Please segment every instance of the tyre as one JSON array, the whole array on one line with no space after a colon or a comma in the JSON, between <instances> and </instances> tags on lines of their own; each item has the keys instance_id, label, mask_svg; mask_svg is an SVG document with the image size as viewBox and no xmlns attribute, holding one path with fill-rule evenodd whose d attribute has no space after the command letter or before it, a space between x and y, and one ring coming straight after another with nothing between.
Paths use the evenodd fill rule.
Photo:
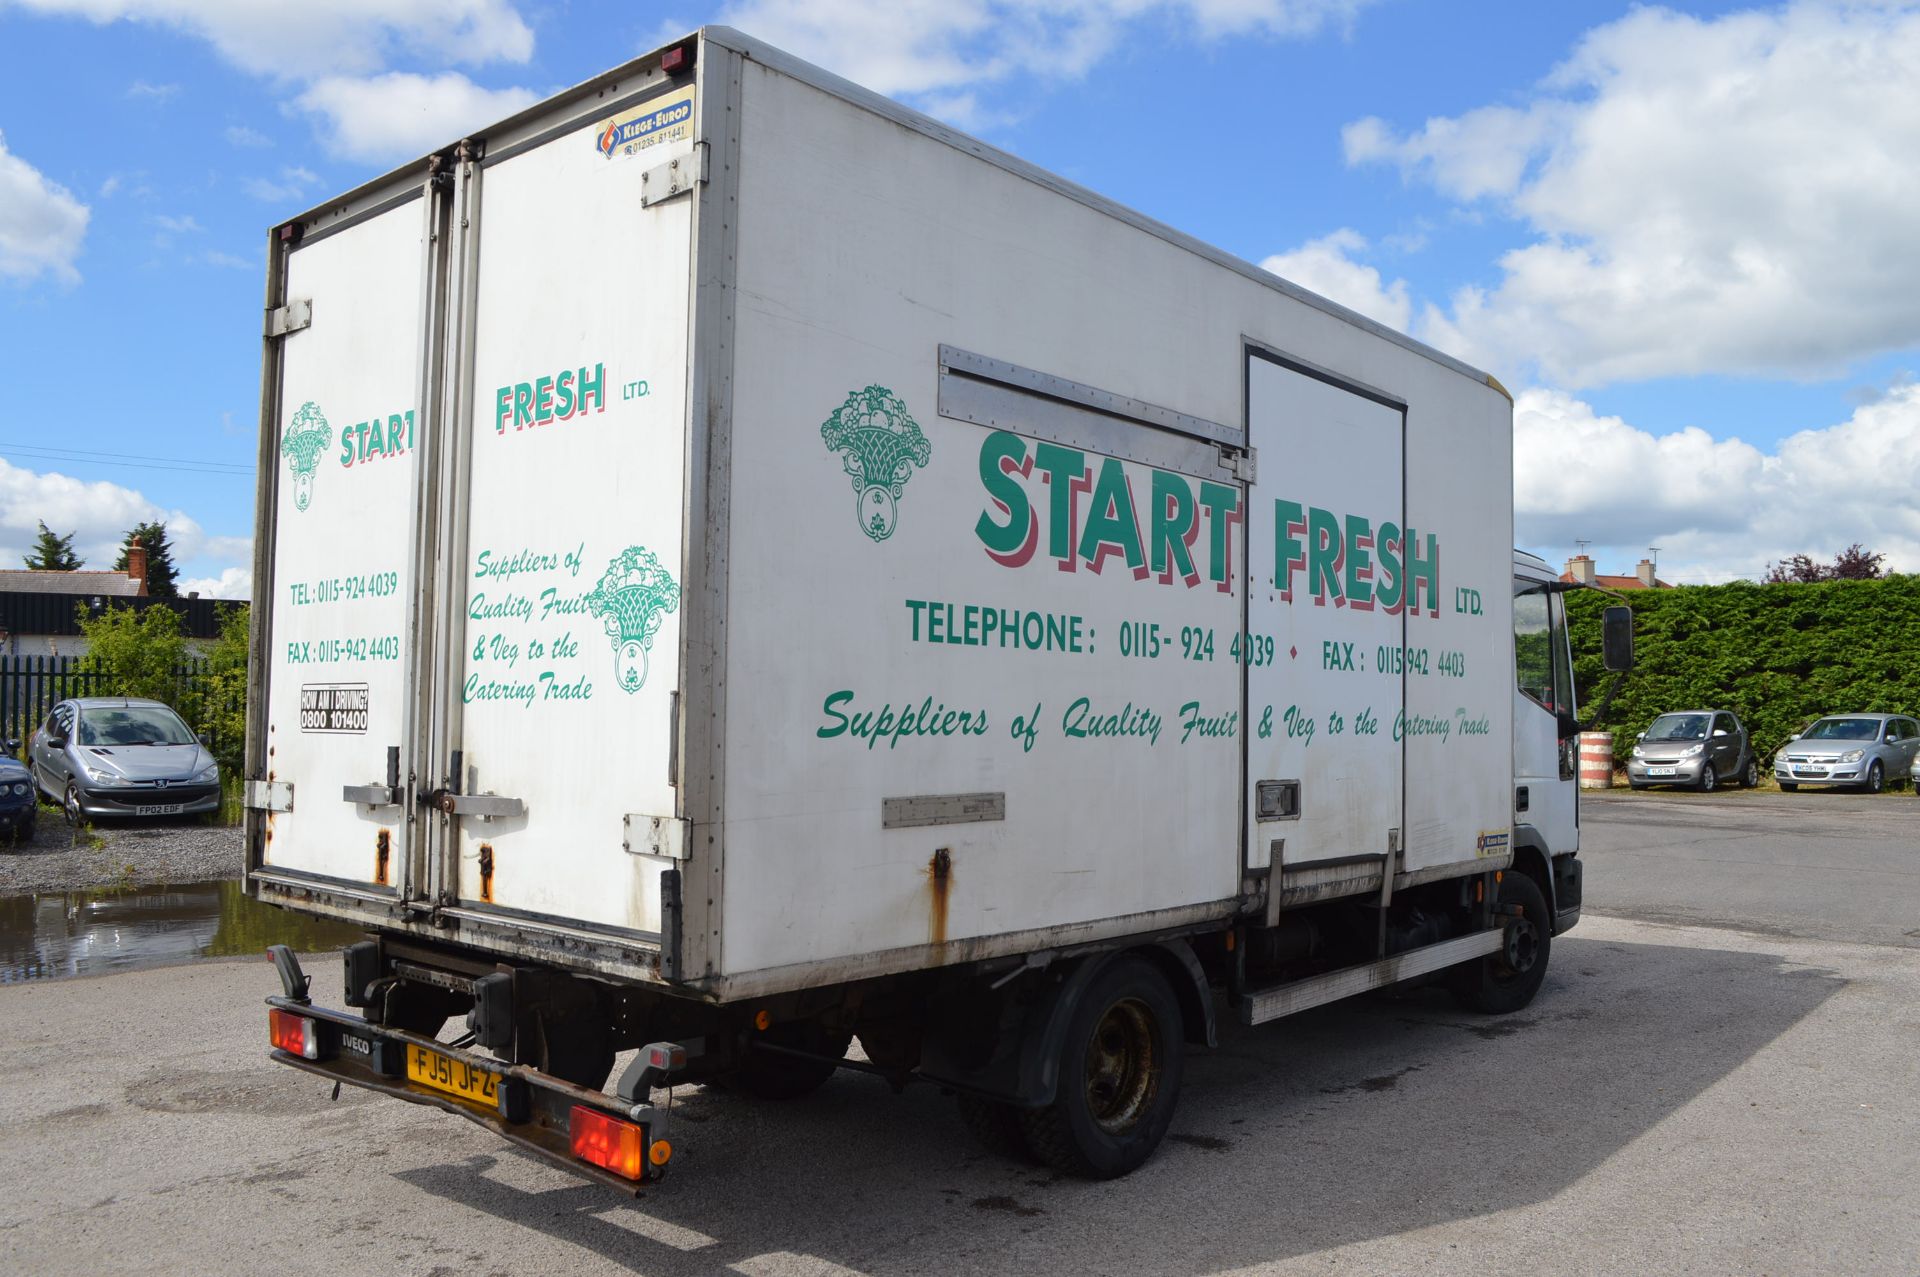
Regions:
<instances>
[{"instance_id":1,"label":"tyre","mask_svg":"<svg viewBox=\"0 0 1920 1277\"><path fill-rule=\"evenodd\" d=\"M1779 783L1779 788L1784 792L1797 792L1799 788L1797 783L1783 781Z\"/></svg>"},{"instance_id":2,"label":"tyre","mask_svg":"<svg viewBox=\"0 0 1920 1277\"><path fill-rule=\"evenodd\" d=\"M1698 791L1704 793L1712 793L1717 787L1718 778L1715 767L1712 761L1708 759L1703 762L1701 775L1696 785Z\"/></svg>"},{"instance_id":3,"label":"tyre","mask_svg":"<svg viewBox=\"0 0 1920 1277\"><path fill-rule=\"evenodd\" d=\"M1750 757L1742 776L1742 784L1744 788L1751 789L1758 787L1760 780L1760 774L1756 758Z\"/></svg>"},{"instance_id":4,"label":"tyre","mask_svg":"<svg viewBox=\"0 0 1920 1277\"><path fill-rule=\"evenodd\" d=\"M1467 1008L1491 1014L1503 1014L1523 1009L1534 999L1545 977L1550 957L1552 925L1544 895L1531 877L1509 868L1503 876L1498 897L1500 906L1519 906L1522 918L1510 924L1508 939L1500 951L1454 969L1449 988L1456 1000Z\"/></svg>"},{"instance_id":5,"label":"tyre","mask_svg":"<svg viewBox=\"0 0 1920 1277\"><path fill-rule=\"evenodd\" d=\"M815 1023L776 1024L757 1035L757 1039L773 1046L808 1052L812 1059L773 1051L749 1050L744 1062L715 1079L722 1088L758 1099L780 1101L801 1098L817 1090L829 1080L851 1044L852 1034L833 1031Z\"/></svg>"},{"instance_id":6,"label":"tyre","mask_svg":"<svg viewBox=\"0 0 1920 1277\"><path fill-rule=\"evenodd\" d=\"M1033 1162L1035 1158L1026 1138L1020 1110L1006 1103L963 1094L957 1097L959 1115L964 1126L981 1146L994 1155L1016 1161Z\"/></svg>"},{"instance_id":7,"label":"tyre","mask_svg":"<svg viewBox=\"0 0 1920 1277\"><path fill-rule=\"evenodd\" d=\"M1061 1050L1058 1094L1049 1107L1020 1112L1025 1141L1035 1157L1062 1173L1090 1179L1114 1179L1136 1169L1155 1151L1170 1125L1185 1067L1180 1011L1173 991L1157 967L1143 957L1125 954L1096 975L1070 1016Z\"/></svg>"},{"instance_id":8,"label":"tyre","mask_svg":"<svg viewBox=\"0 0 1920 1277\"><path fill-rule=\"evenodd\" d=\"M70 780L66 785L62 804L64 819L68 825L77 828L85 824L86 820L76 783Z\"/></svg>"},{"instance_id":9,"label":"tyre","mask_svg":"<svg viewBox=\"0 0 1920 1277\"><path fill-rule=\"evenodd\" d=\"M1862 786L1864 793L1877 794L1882 792L1884 788L1884 767L1880 761L1876 760L1871 764L1866 778Z\"/></svg>"}]
</instances>

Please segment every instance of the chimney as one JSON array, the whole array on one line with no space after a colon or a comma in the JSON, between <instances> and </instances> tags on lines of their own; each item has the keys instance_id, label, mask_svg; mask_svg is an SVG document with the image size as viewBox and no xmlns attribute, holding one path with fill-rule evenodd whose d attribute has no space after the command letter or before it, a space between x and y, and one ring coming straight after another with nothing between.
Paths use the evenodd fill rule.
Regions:
<instances>
[{"instance_id":1,"label":"chimney","mask_svg":"<svg viewBox=\"0 0 1920 1277\"><path fill-rule=\"evenodd\" d=\"M1649 589L1656 588L1657 583L1654 564L1648 559L1644 558L1636 565L1636 574L1642 586Z\"/></svg>"},{"instance_id":2,"label":"chimney","mask_svg":"<svg viewBox=\"0 0 1920 1277\"><path fill-rule=\"evenodd\" d=\"M136 596L144 597L148 594L147 577L147 550L136 541L130 541L127 550L127 576L137 583Z\"/></svg>"},{"instance_id":3,"label":"chimney","mask_svg":"<svg viewBox=\"0 0 1920 1277\"><path fill-rule=\"evenodd\" d=\"M1591 585L1595 583L1594 561L1589 555L1579 554L1568 560L1565 573L1576 583Z\"/></svg>"}]
</instances>

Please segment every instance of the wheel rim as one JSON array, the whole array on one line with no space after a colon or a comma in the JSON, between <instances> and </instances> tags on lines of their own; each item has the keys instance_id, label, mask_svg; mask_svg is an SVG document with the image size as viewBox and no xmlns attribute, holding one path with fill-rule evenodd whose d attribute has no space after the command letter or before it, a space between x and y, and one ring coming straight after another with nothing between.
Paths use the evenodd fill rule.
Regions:
<instances>
[{"instance_id":1,"label":"wheel rim","mask_svg":"<svg viewBox=\"0 0 1920 1277\"><path fill-rule=\"evenodd\" d=\"M80 802L76 787L70 782L65 793L63 808L65 816L68 822L76 826L81 823L82 814Z\"/></svg>"},{"instance_id":2,"label":"wheel rim","mask_svg":"<svg viewBox=\"0 0 1920 1277\"><path fill-rule=\"evenodd\" d=\"M1518 979L1528 974L1538 959L1540 935L1533 922L1524 915L1508 925L1503 947L1495 961L1495 977L1503 982Z\"/></svg>"},{"instance_id":3,"label":"wheel rim","mask_svg":"<svg viewBox=\"0 0 1920 1277\"><path fill-rule=\"evenodd\" d=\"M1714 766L1710 762L1704 765L1701 780L1702 791L1711 792L1716 788L1717 779Z\"/></svg>"},{"instance_id":4,"label":"wheel rim","mask_svg":"<svg viewBox=\"0 0 1920 1277\"><path fill-rule=\"evenodd\" d=\"M1095 1027L1088 1046L1085 1073L1085 1091L1089 1112L1095 1124L1107 1134L1122 1135L1136 1125L1152 1107L1158 1088L1161 1062L1152 1011L1138 999L1123 999L1110 1007Z\"/></svg>"},{"instance_id":5,"label":"wheel rim","mask_svg":"<svg viewBox=\"0 0 1920 1277\"><path fill-rule=\"evenodd\" d=\"M1869 792L1879 793L1883 787L1883 769L1877 761L1871 767L1868 774L1868 788Z\"/></svg>"},{"instance_id":6,"label":"wheel rim","mask_svg":"<svg viewBox=\"0 0 1920 1277\"><path fill-rule=\"evenodd\" d=\"M1752 788L1757 786L1759 781L1757 761L1750 760L1744 779L1745 787Z\"/></svg>"}]
</instances>

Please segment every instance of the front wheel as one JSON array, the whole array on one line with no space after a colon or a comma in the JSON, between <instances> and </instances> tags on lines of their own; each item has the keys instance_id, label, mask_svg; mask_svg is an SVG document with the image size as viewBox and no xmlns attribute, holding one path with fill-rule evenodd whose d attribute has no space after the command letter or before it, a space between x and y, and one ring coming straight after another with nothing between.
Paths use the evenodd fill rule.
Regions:
<instances>
[{"instance_id":1,"label":"front wheel","mask_svg":"<svg viewBox=\"0 0 1920 1277\"><path fill-rule=\"evenodd\" d=\"M66 786L62 805L64 819L68 825L77 828L85 824L86 819L76 783L70 780Z\"/></svg>"},{"instance_id":2,"label":"front wheel","mask_svg":"<svg viewBox=\"0 0 1920 1277\"><path fill-rule=\"evenodd\" d=\"M1137 954L1117 959L1095 977L1071 1015L1061 1052L1057 1095L1052 1105L1020 1114L1027 1145L1036 1157L1060 1172L1090 1179L1114 1179L1136 1169L1154 1152L1170 1125L1184 1071L1180 1010L1173 991L1157 967Z\"/></svg>"},{"instance_id":3,"label":"front wheel","mask_svg":"<svg viewBox=\"0 0 1920 1277\"><path fill-rule=\"evenodd\" d=\"M1701 775L1696 787L1700 793L1711 793L1716 789L1718 779L1715 767L1710 759L1703 762Z\"/></svg>"},{"instance_id":4,"label":"front wheel","mask_svg":"<svg viewBox=\"0 0 1920 1277\"><path fill-rule=\"evenodd\" d=\"M1884 790L1884 769L1882 763L1876 760L1869 769L1863 788L1866 793L1877 794Z\"/></svg>"},{"instance_id":5,"label":"front wheel","mask_svg":"<svg viewBox=\"0 0 1920 1277\"><path fill-rule=\"evenodd\" d=\"M1502 950L1456 968L1449 985L1456 1001L1470 1009L1492 1014L1504 1014L1522 1009L1530 1003L1543 983L1550 957L1551 927L1546 901L1538 885L1526 874L1510 869L1504 873L1497 900L1503 908L1519 906L1520 918L1509 920Z\"/></svg>"},{"instance_id":6,"label":"front wheel","mask_svg":"<svg viewBox=\"0 0 1920 1277\"><path fill-rule=\"evenodd\" d=\"M1758 787L1760 780L1757 759L1750 757L1742 777L1742 784L1744 788L1751 789Z\"/></svg>"}]
</instances>

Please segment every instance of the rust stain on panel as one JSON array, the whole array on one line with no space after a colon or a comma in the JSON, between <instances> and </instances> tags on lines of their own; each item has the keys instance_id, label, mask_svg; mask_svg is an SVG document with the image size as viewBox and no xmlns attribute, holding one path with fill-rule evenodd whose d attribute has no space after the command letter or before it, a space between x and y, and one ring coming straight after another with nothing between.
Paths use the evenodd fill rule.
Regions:
<instances>
[{"instance_id":1,"label":"rust stain on panel","mask_svg":"<svg viewBox=\"0 0 1920 1277\"><path fill-rule=\"evenodd\" d=\"M481 880L481 898L483 902L492 903L493 893L494 851L490 843L482 843L479 850L479 865Z\"/></svg>"},{"instance_id":2,"label":"rust stain on panel","mask_svg":"<svg viewBox=\"0 0 1920 1277\"><path fill-rule=\"evenodd\" d=\"M391 843L391 832L384 828L379 830L376 836L376 863L375 884L382 886L389 886Z\"/></svg>"},{"instance_id":3,"label":"rust stain on panel","mask_svg":"<svg viewBox=\"0 0 1920 1277\"><path fill-rule=\"evenodd\" d=\"M930 944L945 945L947 937L949 905L953 879L951 850L943 847L936 850L930 859L928 868L930 903Z\"/></svg>"}]
</instances>

